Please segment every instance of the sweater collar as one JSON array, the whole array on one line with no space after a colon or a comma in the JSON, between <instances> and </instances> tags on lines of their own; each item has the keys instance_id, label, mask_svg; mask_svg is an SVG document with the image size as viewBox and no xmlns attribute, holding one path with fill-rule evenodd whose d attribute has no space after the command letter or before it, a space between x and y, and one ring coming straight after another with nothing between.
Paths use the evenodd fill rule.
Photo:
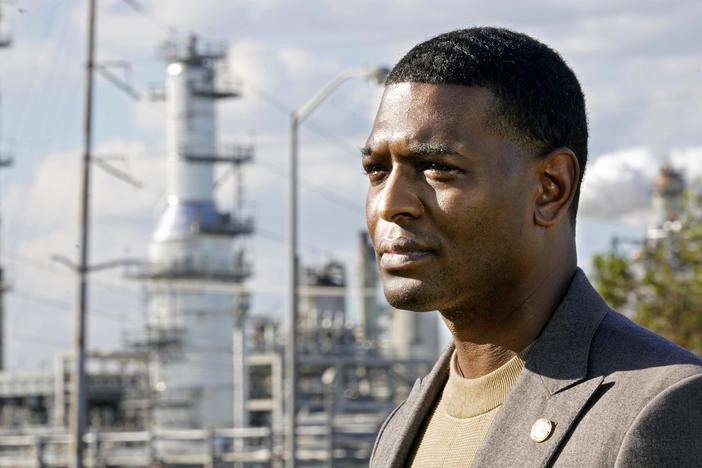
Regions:
<instances>
[{"instance_id":1,"label":"sweater collar","mask_svg":"<svg viewBox=\"0 0 702 468\"><path fill-rule=\"evenodd\" d=\"M450 416L458 418L469 418L489 412L502 404L524 366L526 358L532 345L529 345L526 349L516 355L506 363L488 374L472 379L462 377L458 371L456 350L454 350L449 367L449 376L441 397L440 408Z\"/></svg>"}]
</instances>

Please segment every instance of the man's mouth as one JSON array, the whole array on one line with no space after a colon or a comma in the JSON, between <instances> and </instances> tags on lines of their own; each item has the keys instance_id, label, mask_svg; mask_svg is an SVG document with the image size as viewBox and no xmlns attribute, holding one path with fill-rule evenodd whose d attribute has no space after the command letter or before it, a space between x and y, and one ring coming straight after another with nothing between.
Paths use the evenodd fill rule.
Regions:
<instances>
[{"instance_id":1,"label":"man's mouth","mask_svg":"<svg viewBox=\"0 0 702 468\"><path fill-rule=\"evenodd\" d=\"M382 240L379 247L379 265L382 270L395 270L410 267L430 257L434 252L431 248L421 243L407 237L402 236Z\"/></svg>"},{"instance_id":2,"label":"man's mouth","mask_svg":"<svg viewBox=\"0 0 702 468\"><path fill-rule=\"evenodd\" d=\"M396 270L413 266L419 262L428 258L432 255L432 251L426 250L420 251L414 250L408 251L391 251L380 254L379 264L380 268L386 270Z\"/></svg>"}]
</instances>

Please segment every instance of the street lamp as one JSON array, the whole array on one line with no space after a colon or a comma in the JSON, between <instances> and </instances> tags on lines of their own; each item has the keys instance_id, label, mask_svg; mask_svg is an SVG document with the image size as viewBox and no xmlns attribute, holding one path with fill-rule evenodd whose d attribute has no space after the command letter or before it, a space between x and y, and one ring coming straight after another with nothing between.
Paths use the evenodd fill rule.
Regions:
<instances>
[{"instance_id":1,"label":"street lamp","mask_svg":"<svg viewBox=\"0 0 702 468\"><path fill-rule=\"evenodd\" d=\"M294 468L296 463L296 445L295 434L297 399L297 358L296 354L298 307L298 297L297 293L298 283L297 228L297 176L298 126L311 112L343 82L352 78L364 78L376 84L382 84L390 71L384 67L364 67L350 69L341 73L330 82L296 111L292 112L290 116L290 170L289 193L289 280L288 303L288 325L286 347L286 366L288 373L286 399L287 414L286 421L286 442L287 464L288 468Z\"/></svg>"}]
</instances>

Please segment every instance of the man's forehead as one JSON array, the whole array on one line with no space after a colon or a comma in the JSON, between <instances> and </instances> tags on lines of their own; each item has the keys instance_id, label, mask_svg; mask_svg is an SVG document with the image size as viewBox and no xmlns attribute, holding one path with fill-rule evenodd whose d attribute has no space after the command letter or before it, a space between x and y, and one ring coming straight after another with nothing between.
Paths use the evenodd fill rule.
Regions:
<instances>
[{"instance_id":1,"label":"man's forehead","mask_svg":"<svg viewBox=\"0 0 702 468\"><path fill-rule=\"evenodd\" d=\"M485 112L493 103L492 93L485 88L456 85L404 82L390 84L386 86L372 130L367 142L369 147L381 141L401 139L407 142L431 143L435 137L446 136L457 136L455 132L465 130L465 126L472 123L473 128L481 127L484 120Z\"/></svg>"},{"instance_id":2,"label":"man's forehead","mask_svg":"<svg viewBox=\"0 0 702 468\"><path fill-rule=\"evenodd\" d=\"M440 107L456 107L460 106L479 107L493 103L493 93L485 87L467 86L456 84L437 84L417 82L401 82L389 84L385 88L381 102L381 107L412 107L418 105L430 105Z\"/></svg>"}]
</instances>

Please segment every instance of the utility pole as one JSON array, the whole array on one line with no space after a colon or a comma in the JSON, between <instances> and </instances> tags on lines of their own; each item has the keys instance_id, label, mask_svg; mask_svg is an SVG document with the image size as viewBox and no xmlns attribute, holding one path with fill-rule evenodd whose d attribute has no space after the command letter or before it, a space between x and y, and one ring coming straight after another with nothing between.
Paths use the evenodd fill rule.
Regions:
<instances>
[{"instance_id":1,"label":"utility pole","mask_svg":"<svg viewBox=\"0 0 702 468\"><path fill-rule=\"evenodd\" d=\"M70 420L71 438L70 467L75 468L83 468L83 438L86 422L85 349L86 314L88 295L87 285L89 242L89 212L90 174L92 143L92 112L95 36L95 0L89 0L88 6L87 43L87 55L85 67L85 91L82 172L80 221L80 239L79 243L81 251L78 273L79 278L78 285L75 326L73 389L71 396L71 409Z\"/></svg>"},{"instance_id":2,"label":"utility pole","mask_svg":"<svg viewBox=\"0 0 702 468\"><path fill-rule=\"evenodd\" d=\"M0 265L0 370L5 369L5 359L4 346L5 342L4 335L4 295L8 288L7 284L5 281L4 271L1 262ZM12 159L0 153L0 169L10 166L12 163Z\"/></svg>"},{"instance_id":3,"label":"utility pole","mask_svg":"<svg viewBox=\"0 0 702 468\"><path fill-rule=\"evenodd\" d=\"M5 359L4 346L5 342L4 335L4 295L8 288L8 287L5 281L4 271L1 262L0 265L0 370L5 369ZM10 166L12 163L12 159L4 154L0 153L0 169ZM1 224L1 215L0 217L0 226Z\"/></svg>"},{"instance_id":4,"label":"utility pole","mask_svg":"<svg viewBox=\"0 0 702 468\"><path fill-rule=\"evenodd\" d=\"M5 367L4 342L4 294L7 289L7 285L5 282L4 271L0 263L0 370L4 369ZM0 1L0 48L5 48L10 46L12 41L9 34L5 35L3 29L4 19L2 11L2 6ZM11 165L12 161L11 157L0 153L0 169ZM0 143L2 141L0 137Z\"/></svg>"}]
</instances>

